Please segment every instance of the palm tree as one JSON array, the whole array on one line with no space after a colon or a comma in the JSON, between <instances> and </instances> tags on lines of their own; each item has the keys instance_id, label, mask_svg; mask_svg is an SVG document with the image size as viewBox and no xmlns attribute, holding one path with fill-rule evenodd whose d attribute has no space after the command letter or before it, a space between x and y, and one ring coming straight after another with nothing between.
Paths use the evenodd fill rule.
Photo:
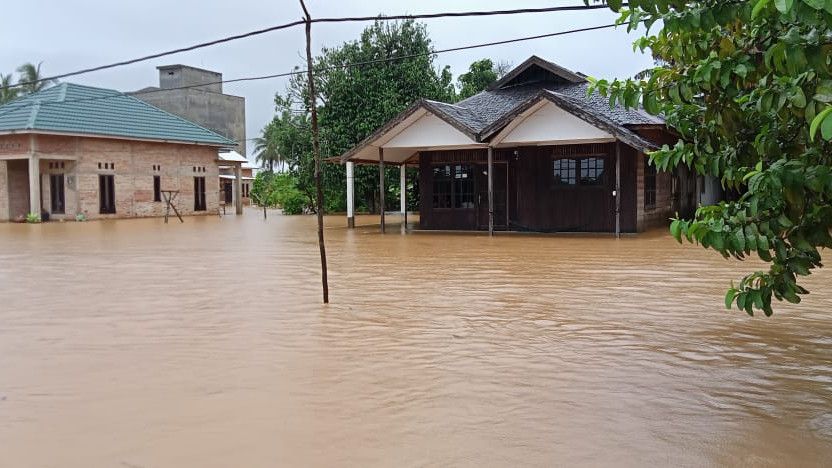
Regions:
<instances>
[{"instance_id":1,"label":"palm tree","mask_svg":"<svg viewBox=\"0 0 832 468\"><path fill-rule=\"evenodd\" d=\"M19 74L18 83L23 94L30 94L41 90L52 85L57 84L58 80L53 79L45 81L41 75L41 66L43 62L39 62L36 66L31 63L26 63L20 66L17 70Z\"/></svg>"},{"instance_id":2,"label":"palm tree","mask_svg":"<svg viewBox=\"0 0 832 468\"><path fill-rule=\"evenodd\" d=\"M262 129L261 136L254 139L255 149L255 159L265 167L268 167L269 172L274 172L274 165L282 163L284 159L280 153L278 145L277 130L273 122Z\"/></svg>"},{"instance_id":3,"label":"palm tree","mask_svg":"<svg viewBox=\"0 0 832 468\"><path fill-rule=\"evenodd\" d=\"M19 88L13 87L12 78L13 78L11 74L5 75L0 74L0 105L4 104L13 100L18 97L19 93Z\"/></svg>"}]
</instances>

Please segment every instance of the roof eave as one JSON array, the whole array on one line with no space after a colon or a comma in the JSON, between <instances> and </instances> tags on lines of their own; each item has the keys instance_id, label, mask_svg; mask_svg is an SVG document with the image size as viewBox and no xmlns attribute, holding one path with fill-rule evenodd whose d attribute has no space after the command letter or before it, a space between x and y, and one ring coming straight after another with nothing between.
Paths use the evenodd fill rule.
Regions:
<instances>
[{"instance_id":1,"label":"roof eave","mask_svg":"<svg viewBox=\"0 0 832 468\"><path fill-rule=\"evenodd\" d=\"M353 156L371 144L375 140L391 130L396 126L420 109L424 109L450 125L470 138L475 142L479 142L476 132L459 122L449 116L431 102L425 99L419 99L410 106L370 135L364 139L351 149L339 157L340 164L348 162Z\"/></svg>"},{"instance_id":2,"label":"roof eave","mask_svg":"<svg viewBox=\"0 0 832 468\"><path fill-rule=\"evenodd\" d=\"M617 124L609 119L595 114L584 109L567 99L552 92L545 92L543 98L549 100L565 110L587 122L609 132L617 139L636 149L645 152L652 151L659 148L655 144L639 136L622 125Z\"/></svg>"},{"instance_id":3,"label":"roof eave","mask_svg":"<svg viewBox=\"0 0 832 468\"><path fill-rule=\"evenodd\" d=\"M153 142L173 144L183 144L203 146L208 146L220 148L235 148L237 144L232 141L227 143L198 141L135 137L131 136L89 133L73 132L64 132L52 130L32 129L15 129L11 130L0 130L0 135L27 134L37 134L59 136L66 136L96 138L124 140L131 141Z\"/></svg>"},{"instance_id":4,"label":"roof eave","mask_svg":"<svg viewBox=\"0 0 832 468\"><path fill-rule=\"evenodd\" d=\"M491 138L517 117L544 99L557 105L573 115L611 134L617 139L641 151L652 151L659 147L639 136L625 127L605 118L601 117L582 108L564 97L559 96L549 91L542 90L522 103L493 124L482 131L480 137L482 141Z\"/></svg>"}]
</instances>

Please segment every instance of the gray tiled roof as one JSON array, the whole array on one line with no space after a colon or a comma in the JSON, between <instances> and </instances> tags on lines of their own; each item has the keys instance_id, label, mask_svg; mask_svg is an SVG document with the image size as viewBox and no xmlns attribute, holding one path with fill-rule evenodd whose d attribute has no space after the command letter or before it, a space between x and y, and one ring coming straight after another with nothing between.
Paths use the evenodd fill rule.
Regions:
<instances>
[{"instance_id":1,"label":"gray tiled roof","mask_svg":"<svg viewBox=\"0 0 832 468\"><path fill-rule=\"evenodd\" d=\"M579 83L566 85L544 84L528 84L489 91L485 91L461 101L454 106L465 112L459 112L464 116L472 116L461 121L478 133L512 112L518 107L545 89L550 91L557 95L570 99L573 103L591 113L611 120L619 125L663 124L663 120L636 109L627 109L619 105L611 109L608 99L596 93L587 96L588 83Z\"/></svg>"},{"instance_id":2,"label":"gray tiled roof","mask_svg":"<svg viewBox=\"0 0 832 468\"><path fill-rule=\"evenodd\" d=\"M547 99L585 120L607 130L617 138L634 147L642 150L655 148L655 144L644 139L628 127L634 125L663 125L664 121L658 117L652 116L640 109L627 109L619 105L611 107L607 98L597 93L587 94L588 82L580 75L533 55L487 90L454 104L425 100L420 100L366 138L355 147L340 157L345 161L421 107L427 109L470 136L473 141L485 142L520 113L541 99Z\"/></svg>"},{"instance_id":3,"label":"gray tiled roof","mask_svg":"<svg viewBox=\"0 0 832 468\"><path fill-rule=\"evenodd\" d=\"M663 120L657 117L651 115L640 109L628 109L620 105L611 108L609 104L609 99L596 92L588 96L587 93L588 83L582 83L573 85L561 87L553 89L554 92L568 98L572 99L577 104L585 108L589 111L606 117L621 125L665 124Z\"/></svg>"}]
</instances>

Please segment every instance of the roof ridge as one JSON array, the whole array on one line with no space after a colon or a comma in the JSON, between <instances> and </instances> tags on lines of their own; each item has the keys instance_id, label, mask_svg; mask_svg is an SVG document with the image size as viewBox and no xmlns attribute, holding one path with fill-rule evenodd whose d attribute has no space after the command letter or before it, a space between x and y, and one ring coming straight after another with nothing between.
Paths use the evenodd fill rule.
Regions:
<instances>
[{"instance_id":1,"label":"roof ridge","mask_svg":"<svg viewBox=\"0 0 832 468\"><path fill-rule=\"evenodd\" d=\"M461 109L469 110L471 110L466 107L460 106L456 104L448 103L442 101L427 99L424 101L428 102L440 104L449 106Z\"/></svg>"},{"instance_id":2,"label":"roof ridge","mask_svg":"<svg viewBox=\"0 0 832 468\"><path fill-rule=\"evenodd\" d=\"M40 111L41 101L36 99L32 104L32 108L26 126L27 129L33 129L39 112Z\"/></svg>"},{"instance_id":3,"label":"roof ridge","mask_svg":"<svg viewBox=\"0 0 832 468\"><path fill-rule=\"evenodd\" d=\"M57 100L57 102L61 102L65 101L66 95L68 88L69 87L67 83L62 83L59 85L61 88L59 92L59 96Z\"/></svg>"}]
</instances>

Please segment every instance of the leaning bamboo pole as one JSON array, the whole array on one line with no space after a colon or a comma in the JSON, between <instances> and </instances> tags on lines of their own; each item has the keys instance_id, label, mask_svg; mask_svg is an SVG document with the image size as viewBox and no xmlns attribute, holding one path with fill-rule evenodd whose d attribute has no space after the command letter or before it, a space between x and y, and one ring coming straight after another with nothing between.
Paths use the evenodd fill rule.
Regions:
<instances>
[{"instance_id":1,"label":"leaning bamboo pole","mask_svg":"<svg viewBox=\"0 0 832 468\"><path fill-rule=\"evenodd\" d=\"M318 240L321 261L323 301L326 305L329 301L326 251L325 247L323 225L323 194L321 182L321 161L315 88L311 47L311 16L303 0L299 0L305 15L307 70L307 75L309 90L309 101L310 105L314 161L315 165L314 175L316 187L316 205Z\"/></svg>"}]
</instances>

